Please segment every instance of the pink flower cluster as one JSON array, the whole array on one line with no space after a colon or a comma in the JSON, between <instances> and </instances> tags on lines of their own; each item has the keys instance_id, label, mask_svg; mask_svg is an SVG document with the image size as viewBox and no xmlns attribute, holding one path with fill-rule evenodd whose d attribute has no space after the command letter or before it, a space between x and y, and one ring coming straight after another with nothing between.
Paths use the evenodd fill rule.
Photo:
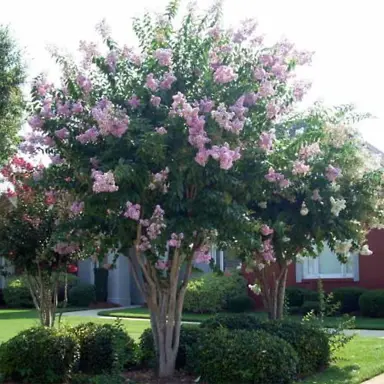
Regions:
<instances>
[{"instance_id":1,"label":"pink flower cluster","mask_svg":"<svg viewBox=\"0 0 384 384\"><path fill-rule=\"evenodd\" d=\"M341 170L340 168L335 167L331 165L329 165L326 169L325 177L331 182L333 182L339 177L342 175Z\"/></svg>"},{"instance_id":2,"label":"pink flower cluster","mask_svg":"<svg viewBox=\"0 0 384 384\"><path fill-rule=\"evenodd\" d=\"M168 178L169 173L169 169L167 166L166 168L158 173L154 174L152 174L152 180L150 184L149 185L149 189L153 190L157 189L161 190L164 194L167 193L169 185L166 183Z\"/></svg>"},{"instance_id":3,"label":"pink flower cluster","mask_svg":"<svg viewBox=\"0 0 384 384\"><path fill-rule=\"evenodd\" d=\"M261 254L263 258L267 263L274 262L276 261L274 250L271 238L267 238L269 239L264 240L262 244L263 246L261 253Z\"/></svg>"},{"instance_id":4,"label":"pink flower cluster","mask_svg":"<svg viewBox=\"0 0 384 384\"><path fill-rule=\"evenodd\" d=\"M152 94L150 101L153 106L157 108L158 107L160 106L161 101L161 97L153 95Z\"/></svg>"},{"instance_id":5,"label":"pink flower cluster","mask_svg":"<svg viewBox=\"0 0 384 384\"><path fill-rule=\"evenodd\" d=\"M314 143L303 147L299 150L299 154L300 158L305 159L311 158L321 153L322 152L320 148L319 143Z\"/></svg>"},{"instance_id":6,"label":"pink flower cluster","mask_svg":"<svg viewBox=\"0 0 384 384\"><path fill-rule=\"evenodd\" d=\"M151 73L147 75L146 80L145 86L149 89L154 92L156 92L159 86L159 82L156 78L155 80L153 73Z\"/></svg>"},{"instance_id":7,"label":"pink flower cluster","mask_svg":"<svg viewBox=\"0 0 384 384\"><path fill-rule=\"evenodd\" d=\"M68 101L64 103L58 101L56 105L56 109L57 115L60 115L64 117L69 117L71 114L70 104ZM47 115L46 117L48 117Z\"/></svg>"},{"instance_id":8,"label":"pink flower cluster","mask_svg":"<svg viewBox=\"0 0 384 384\"><path fill-rule=\"evenodd\" d=\"M229 108L230 112L227 111L225 106L222 102L218 107L217 110L213 110L211 113L212 118L217 122L219 126L228 131L238 134L243 129L245 121L245 114L249 109L243 106L244 100L244 96L241 96L234 105Z\"/></svg>"},{"instance_id":9,"label":"pink flower cluster","mask_svg":"<svg viewBox=\"0 0 384 384\"><path fill-rule=\"evenodd\" d=\"M41 219L37 217L31 217L30 215L24 214L22 217L23 221L27 222L34 228L38 228L41 223Z\"/></svg>"},{"instance_id":10,"label":"pink flower cluster","mask_svg":"<svg viewBox=\"0 0 384 384\"><path fill-rule=\"evenodd\" d=\"M77 243L71 242L70 243L64 242L58 242L53 248L54 252L55 252L61 255L68 255L76 252L79 250L79 246Z\"/></svg>"},{"instance_id":11,"label":"pink flower cluster","mask_svg":"<svg viewBox=\"0 0 384 384\"><path fill-rule=\"evenodd\" d=\"M221 84L225 84L237 79L238 75L235 72L232 67L224 65L222 65L218 67L214 73L214 81L217 83Z\"/></svg>"},{"instance_id":12,"label":"pink flower cluster","mask_svg":"<svg viewBox=\"0 0 384 384\"><path fill-rule=\"evenodd\" d=\"M116 69L118 57L116 52L112 50L112 51L109 52L106 58L106 62L111 72L116 72Z\"/></svg>"},{"instance_id":13,"label":"pink flower cluster","mask_svg":"<svg viewBox=\"0 0 384 384\"><path fill-rule=\"evenodd\" d=\"M273 149L273 145L276 138L275 133L272 129L271 131L267 132L265 131L260 134L260 138L258 144L261 149L267 152L272 150Z\"/></svg>"},{"instance_id":14,"label":"pink flower cluster","mask_svg":"<svg viewBox=\"0 0 384 384\"><path fill-rule=\"evenodd\" d=\"M55 131L55 135L58 139L63 140L64 140L68 138L70 134L67 128L63 127L65 128L60 129Z\"/></svg>"},{"instance_id":15,"label":"pink flower cluster","mask_svg":"<svg viewBox=\"0 0 384 384\"><path fill-rule=\"evenodd\" d=\"M84 209L84 202L82 201L76 201L71 205L70 210L73 214L74 215L78 215L82 213Z\"/></svg>"},{"instance_id":16,"label":"pink flower cluster","mask_svg":"<svg viewBox=\"0 0 384 384\"><path fill-rule=\"evenodd\" d=\"M36 88L39 95L44 97L47 93L51 91L52 87L53 87L52 84L48 83L46 78L44 77L37 80L34 85Z\"/></svg>"},{"instance_id":17,"label":"pink flower cluster","mask_svg":"<svg viewBox=\"0 0 384 384\"><path fill-rule=\"evenodd\" d=\"M174 75L173 73L167 72L166 72L163 77L163 78L160 83L160 88L165 90L170 89L171 89L172 85L177 79Z\"/></svg>"},{"instance_id":18,"label":"pink flower cluster","mask_svg":"<svg viewBox=\"0 0 384 384\"><path fill-rule=\"evenodd\" d=\"M270 167L268 172L269 173L265 175L265 177L269 182L274 183L279 183L277 184L281 187L279 188L285 188L289 186L290 185L290 181L287 179L285 179L285 177L283 174L276 172L275 171L272 167Z\"/></svg>"},{"instance_id":19,"label":"pink flower cluster","mask_svg":"<svg viewBox=\"0 0 384 384\"><path fill-rule=\"evenodd\" d=\"M220 163L220 168L226 170L232 168L233 164L233 162L239 160L241 156L240 153L240 148L235 148L237 149L233 150L230 149L228 144L226 142L222 147L217 146L213 146L211 150L207 151L210 156L215 160L219 161Z\"/></svg>"},{"instance_id":20,"label":"pink flower cluster","mask_svg":"<svg viewBox=\"0 0 384 384\"><path fill-rule=\"evenodd\" d=\"M148 225L147 231L147 235L150 240L155 240L161 233L162 229L166 228L165 227L164 220L164 212L159 205L157 205L151 217L149 227Z\"/></svg>"},{"instance_id":21,"label":"pink flower cluster","mask_svg":"<svg viewBox=\"0 0 384 384\"><path fill-rule=\"evenodd\" d=\"M138 221L140 220L141 206L138 204L134 204L128 201L126 204L126 211L124 212L124 216L133 220Z\"/></svg>"},{"instance_id":22,"label":"pink flower cluster","mask_svg":"<svg viewBox=\"0 0 384 384\"><path fill-rule=\"evenodd\" d=\"M293 167L292 174L295 175L303 174L303 175L307 174L310 170L310 166L304 163L304 161L296 160L293 165Z\"/></svg>"},{"instance_id":23,"label":"pink flower cluster","mask_svg":"<svg viewBox=\"0 0 384 384\"><path fill-rule=\"evenodd\" d=\"M130 106L134 109L138 108L140 105L140 100L138 96L136 95L132 95L130 99L127 102L129 105Z\"/></svg>"},{"instance_id":24,"label":"pink flower cluster","mask_svg":"<svg viewBox=\"0 0 384 384\"><path fill-rule=\"evenodd\" d=\"M155 264L155 268L161 271L167 271L169 269L170 265L169 261L165 260L157 260Z\"/></svg>"},{"instance_id":25,"label":"pink flower cluster","mask_svg":"<svg viewBox=\"0 0 384 384\"><path fill-rule=\"evenodd\" d=\"M82 134L76 136L76 140L83 144L91 143L95 143L100 134L96 127L93 127L89 129Z\"/></svg>"},{"instance_id":26,"label":"pink flower cluster","mask_svg":"<svg viewBox=\"0 0 384 384\"><path fill-rule=\"evenodd\" d=\"M174 233L171 234L171 238L168 242L169 247L180 248L181 246L182 241L184 238L184 234L182 233L178 234Z\"/></svg>"},{"instance_id":27,"label":"pink flower cluster","mask_svg":"<svg viewBox=\"0 0 384 384\"><path fill-rule=\"evenodd\" d=\"M156 133L160 134L158 135L163 135L167 134L167 130L163 127L158 127L156 128L155 129Z\"/></svg>"},{"instance_id":28,"label":"pink flower cluster","mask_svg":"<svg viewBox=\"0 0 384 384\"><path fill-rule=\"evenodd\" d=\"M274 233L274 230L267 225L265 224L264 223L261 227L260 231L263 236L268 236Z\"/></svg>"},{"instance_id":29,"label":"pink flower cluster","mask_svg":"<svg viewBox=\"0 0 384 384\"><path fill-rule=\"evenodd\" d=\"M203 113L210 113L213 109L215 104L214 101L213 101L209 99L205 98L201 100L200 101L199 105L200 109L200 112Z\"/></svg>"},{"instance_id":30,"label":"pink flower cluster","mask_svg":"<svg viewBox=\"0 0 384 384\"><path fill-rule=\"evenodd\" d=\"M33 155L37 153L37 148L45 144L45 136L43 136L41 132L32 131L32 132L28 134L23 138L25 140L20 144L19 148L21 152L26 153Z\"/></svg>"},{"instance_id":31,"label":"pink flower cluster","mask_svg":"<svg viewBox=\"0 0 384 384\"><path fill-rule=\"evenodd\" d=\"M277 105L275 101L271 101L267 103L266 110L267 114L267 118L272 120L272 119L276 118L279 113L280 113L282 109Z\"/></svg>"},{"instance_id":32,"label":"pink flower cluster","mask_svg":"<svg viewBox=\"0 0 384 384\"><path fill-rule=\"evenodd\" d=\"M89 79L85 76L81 74L79 74L77 78L77 82L79 86L85 94L87 94L92 90L93 86L91 80Z\"/></svg>"},{"instance_id":33,"label":"pink flower cluster","mask_svg":"<svg viewBox=\"0 0 384 384\"><path fill-rule=\"evenodd\" d=\"M93 169L92 172L92 178L94 179L93 188L93 192L95 193L108 192L114 192L118 190L119 188L115 183L114 175L112 171L109 171L106 173Z\"/></svg>"},{"instance_id":34,"label":"pink flower cluster","mask_svg":"<svg viewBox=\"0 0 384 384\"><path fill-rule=\"evenodd\" d=\"M209 263L211 259L210 248L206 245L204 245L200 247L194 252L193 260L194 258L194 262L199 264L200 263L209 264Z\"/></svg>"},{"instance_id":35,"label":"pink flower cluster","mask_svg":"<svg viewBox=\"0 0 384 384\"><path fill-rule=\"evenodd\" d=\"M57 200L55 191L46 191L45 194L45 204L49 205L53 205L55 204Z\"/></svg>"},{"instance_id":36,"label":"pink flower cluster","mask_svg":"<svg viewBox=\"0 0 384 384\"><path fill-rule=\"evenodd\" d=\"M102 99L92 110L92 114L93 118L97 121L100 131L103 136L112 135L119 138L122 137L128 128L129 122L129 118L122 110L118 110L114 108L112 102L106 99Z\"/></svg>"},{"instance_id":37,"label":"pink flower cluster","mask_svg":"<svg viewBox=\"0 0 384 384\"><path fill-rule=\"evenodd\" d=\"M163 66L170 66L172 63L172 49L160 48L155 51L154 56L157 60L160 65Z\"/></svg>"}]
</instances>

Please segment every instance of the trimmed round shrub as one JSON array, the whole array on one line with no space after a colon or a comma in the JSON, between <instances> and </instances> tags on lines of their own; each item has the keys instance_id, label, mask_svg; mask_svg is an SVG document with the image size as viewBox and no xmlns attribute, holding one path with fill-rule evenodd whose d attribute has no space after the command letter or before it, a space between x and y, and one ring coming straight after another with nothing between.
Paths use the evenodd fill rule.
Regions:
<instances>
[{"instance_id":1,"label":"trimmed round shrub","mask_svg":"<svg viewBox=\"0 0 384 384\"><path fill-rule=\"evenodd\" d=\"M55 384L63 382L69 377L79 358L79 346L75 336L66 331L59 331L55 329L42 327L35 327L24 331L0 346L0 372L6 378L14 380L18 382L27 382L33 384Z\"/></svg>"},{"instance_id":2,"label":"trimmed round shrub","mask_svg":"<svg viewBox=\"0 0 384 384\"><path fill-rule=\"evenodd\" d=\"M359 299L359 303L360 311L363 316L374 317L384 317L384 290L371 290L362 294Z\"/></svg>"},{"instance_id":3,"label":"trimmed round shrub","mask_svg":"<svg viewBox=\"0 0 384 384\"><path fill-rule=\"evenodd\" d=\"M289 306L292 307L300 307L303 305L304 301L309 300L313 301L313 299L316 294L316 299L315 297L314 301L318 300L317 293L317 292L309 290L309 289L298 287L287 287L286 290L286 297L288 301Z\"/></svg>"},{"instance_id":4,"label":"trimmed round shrub","mask_svg":"<svg viewBox=\"0 0 384 384\"><path fill-rule=\"evenodd\" d=\"M194 361L187 361L187 351L195 346L198 342L200 337L205 334L205 330L193 325L182 325L180 333L180 337L179 348L176 360L176 369L186 369L191 372L194 368ZM141 366L148 368L155 368L156 364L156 355L152 330L149 328L144 331L140 337L139 346L139 358Z\"/></svg>"},{"instance_id":5,"label":"trimmed round shrub","mask_svg":"<svg viewBox=\"0 0 384 384\"><path fill-rule=\"evenodd\" d=\"M318 301L305 301L301 307L301 313L305 315L310 312L313 311L317 314L320 310L320 302Z\"/></svg>"},{"instance_id":6,"label":"trimmed round shrub","mask_svg":"<svg viewBox=\"0 0 384 384\"><path fill-rule=\"evenodd\" d=\"M33 300L30 291L22 277L15 277L7 279L7 286L3 290L3 296L5 304L10 308L33 308L34 306Z\"/></svg>"},{"instance_id":7,"label":"trimmed round shrub","mask_svg":"<svg viewBox=\"0 0 384 384\"><path fill-rule=\"evenodd\" d=\"M292 346L283 340L264 331L230 330L222 328L207 333L199 339L199 346L189 350L188 360L193 360L197 362L196 373L201 375L201 378L209 383L231 384L235 383L242 384L287 384L292 383L297 374L298 357Z\"/></svg>"},{"instance_id":8,"label":"trimmed round shrub","mask_svg":"<svg viewBox=\"0 0 384 384\"><path fill-rule=\"evenodd\" d=\"M251 312L254 308L254 302L252 298L247 295L241 295L228 300L227 305L227 309L229 312L238 313Z\"/></svg>"},{"instance_id":9,"label":"trimmed round shrub","mask_svg":"<svg viewBox=\"0 0 384 384\"><path fill-rule=\"evenodd\" d=\"M330 361L331 355L329 339L326 333L320 329L301 323L285 321L267 321L261 324L260 328L265 331L281 338L292 345L297 353L299 359L298 372L300 376L306 376L316 372L328 365Z\"/></svg>"},{"instance_id":10,"label":"trimmed round shrub","mask_svg":"<svg viewBox=\"0 0 384 384\"><path fill-rule=\"evenodd\" d=\"M124 330L120 322L116 322L113 324L96 324L91 322L82 324L72 329L80 344L80 352L79 371L88 374L108 374L121 372L125 366L131 366L135 364L136 360L136 346L134 341Z\"/></svg>"},{"instance_id":11,"label":"trimmed round shrub","mask_svg":"<svg viewBox=\"0 0 384 384\"><path fill-rule=\"evenodd\" d=\"M201 322L200 327L203 328L213 329L224 328L231 330L237 330L241 329L246 330L255 330L259 329L261 324L261 319L257 318L255 314L228 314L222 313L214 316Z\"/></svg>"},{"instance_id":12,"label":"trimmed round shrub","mask_svg":"<svg viewBox=\"0 0 384 384\"><path fill-rule=\"evenodd\" d=\"M68 301L71 306L85 307L89 306L93 301L94 303L96 298L95 293L95 289L94 285L90 284L83 284L85 283L74 286L70 289L68 293Z\"/></svg>"},{"instance_id":13,"label":"trimmed round shrub","mask_svg":"<svg viewBox=\"0 0 384 384\"><path fill-rule=\"evenodd\" d=\"M199 278L191 280L188 285L186 293L183 307L186 312L201 313L213 313L221 311L227 308L228 301L234 298L247 294L247 286L246 281L241 274L235 271L232 275L228 276L222 274L212 273L205 274Z\"/></svg>"},{"instance_id":14,"label":"trimmed round shrub","mask_svg":"<svg viewBox=\"0 0 384 384\"><path fill-rule=\"evenodd\" d=\"M358 287L344 287L333 290L333 296L336 303L340 302L340 313L349 313L356 312L360 310L359 303L360 296L368 290Z\"/></svg>"}]
</instances>

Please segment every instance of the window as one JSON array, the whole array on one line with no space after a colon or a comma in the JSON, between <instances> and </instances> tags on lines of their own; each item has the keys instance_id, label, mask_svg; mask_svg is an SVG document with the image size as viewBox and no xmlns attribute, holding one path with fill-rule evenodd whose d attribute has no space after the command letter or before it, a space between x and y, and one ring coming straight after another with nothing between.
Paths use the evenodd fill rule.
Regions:
<instances>
[{"instance_id":1,"label":"window","mask_svg":"<svg viewBox=\"0 0 384 384\"><path fill-rule=\"evenodd\" d=\"M307 279L314 279L321 278L325 279L330 278L352 278L357 279L358 267L358 256L351 256L347 264L343 264L339 262L336 256L326 244L323 250L317 258L305 258L301 265L302 271L302 278ZM296 274L300 274L297 267ZM297 276L297 280L299 280L301 276Z\"/></svg>"}]
</instances>

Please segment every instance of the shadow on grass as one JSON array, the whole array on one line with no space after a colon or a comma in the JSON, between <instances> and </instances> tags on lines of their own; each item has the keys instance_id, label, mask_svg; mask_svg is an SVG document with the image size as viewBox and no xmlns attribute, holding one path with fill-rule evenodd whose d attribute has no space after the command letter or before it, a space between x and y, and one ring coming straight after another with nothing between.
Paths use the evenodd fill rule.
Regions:
<instances>
[{"instance_id":1,"label":"shadow on grass","mask_svg":"<svg viewBox=\"0 0 384 384\"><path fill-rule=\"evenodd\" d=\"M332 366L327 369L323 372L319 373L304 380L297 384L348 384L356 382L353 381L360 369L359 365L347 365L349 366L342 367Z\"/></svg>"},{"instance_id":2,"label":"shadow on grass","mask_svg":"<svg viewBox=\"0 0 384 384\"><path fill-rule=\"evenodd\" d=\"M15 319L13 320L22 319L37 319L38 317L36 310L28 309L8 309L0 311L0 320L8 320Z\"/></svg>"}]
</instances>

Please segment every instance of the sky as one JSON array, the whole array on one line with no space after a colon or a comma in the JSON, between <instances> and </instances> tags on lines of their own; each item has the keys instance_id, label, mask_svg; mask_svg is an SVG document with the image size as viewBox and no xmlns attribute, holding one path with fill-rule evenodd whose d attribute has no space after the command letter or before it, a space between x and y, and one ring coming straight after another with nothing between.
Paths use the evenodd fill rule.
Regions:
<instances>
[{"instance_id":1,"label":"sky","mask_svg":"<svg viewBox=\"0 0 384 384\"><path fill-rule=\"evenodd\" d=\"M224 26L237 25L244 19L251 17L259 21L260 31L266 35L267 41L274 42L285 36L300 48L315 51L312 67L300 74L313 83L311 90L306 99L307 105L320 99L328 105L354 103L359 111L372 113L376 118L359 125L365 139L384 152L384 98L381 93L384 89L384 82L382 56L382 36L384 36L384 25L382 21L382 2L377 0L224 0ZM28 71L30 78L43 71L53 78L57 77L58 72L55 64L46 49L47 45L53 44L74 53L78 47L79 40L93 40L97 38L94 26L104 17L112 29L112 35L119 42L134 46L134 39L131 29L131 18L142 15L145 10L159 12L163 10L168 0L67 0L63 2L52 2L52 0L1 0L0 24L9 24L13 33L26 53ZM203 9L209 7L210 0L196 0L197 6Z\"/></svg>"}]
</instances>

